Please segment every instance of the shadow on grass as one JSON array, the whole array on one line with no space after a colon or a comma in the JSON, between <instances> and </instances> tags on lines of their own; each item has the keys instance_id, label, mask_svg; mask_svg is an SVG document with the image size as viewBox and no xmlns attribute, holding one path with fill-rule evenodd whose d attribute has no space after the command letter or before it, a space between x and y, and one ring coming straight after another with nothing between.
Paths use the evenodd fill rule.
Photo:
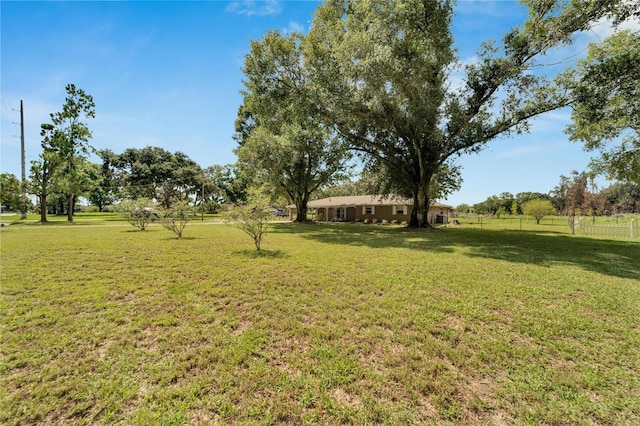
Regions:
<instances>
[{"instance_id":1,"label":"shadow on grass","mask_svg":"<svg viewBox=\"0 0 640 426\"><path fill-rule=\"evenodd\" d=\"M241 250L232 251L234 255L239 255L247 257L254 259L258 259L262 258L263 259L267 258L280 259L287 257L287 254L281 250L269 250L261 249L260 251L253 249L245 249Z\"/></svg>"},{"instance_id":2,"label":"shadow on grass","mask_svg":"<svg viewBox=\"0 0 640 426\"><path fill-rule=\"evenodd\" d=\"M131 227L121 231L119 232L128 233L139 233L143 234L148 233L153 233L158 231L162 231L159 229L147 228L143 230L133 226L131 226Z\"/></svg>"},{"instance_id":3,"label":"shadow on grass","mask_svg":"<svg viewBox=\"0 0 640 426\"><path fill-rule=\"evenodd\" d=\"M168 241L179 241L194 240L199 239L198 237L194 236L187 236L183 235L182 237L179 237L174 234L163 238L163 240Z\"/></svg>"},{"instance_id":4,"label":"shadow on grass","mask_svg":"<svg viewBox=\"0 0 640 426\"><path fill-rule=\"evenodd\" d=\"M323 243L345 245L364 246L376 249L403 248L438 253L447 253L458 252L467 256L546 266L557 264L573 265L587 270L622 278L640 279L640 244L632 240L610 240L573 236L554 231L534 231L486 230L463 228L452 228L436 230L417 230L398 227L369 225L348 224L334 225L304 225L274 227L273 232L301 234L306 238Z\"/></svg>"}]
</instances>

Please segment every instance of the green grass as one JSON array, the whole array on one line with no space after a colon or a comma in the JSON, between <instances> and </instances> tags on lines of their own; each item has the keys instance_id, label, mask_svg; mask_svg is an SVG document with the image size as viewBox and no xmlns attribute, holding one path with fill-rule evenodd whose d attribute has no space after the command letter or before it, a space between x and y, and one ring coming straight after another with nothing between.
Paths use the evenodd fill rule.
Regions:
<instances>
[{"instance_id":1,"label":"green grass","mask_svg":"<svg viewBox=\"0 0 640 426\"><path fill-rule=\"evenodd\" d=\"M0 418L2 424L283 424L640 424L640 244L631 241L581 238L555 228L532 231L475 229L469 225L429 232L370 225L275 225L258 253L243 232L227 225L188 226L181 241L156 225L143 233L130 226L10 226L0 231L2 260Z\"/></svg>"}]
</instances>

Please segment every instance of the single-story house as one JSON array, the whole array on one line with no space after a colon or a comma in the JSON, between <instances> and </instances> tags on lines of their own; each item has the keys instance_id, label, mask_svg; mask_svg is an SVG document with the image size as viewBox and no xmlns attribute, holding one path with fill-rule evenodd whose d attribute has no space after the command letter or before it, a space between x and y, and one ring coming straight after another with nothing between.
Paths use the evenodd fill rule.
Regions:
<instances>
[{"instance_id":1,"label":"single-story house","mask_svg":"<svg viewBox=\"0 0 640 426\"><path fill-rule=\"evenodd\" d=\"M414 201L396 196L363 195L359 196L342 196L325 198L308 202L309 211L315 211L318 220L327 221L343 221L350 222L367 220L380 222L385 219L390 222L394 220L400 223L410 220L411 210ZM432 201L428 214L428 223L447 223L448 218L454 214L454 207ZM296 205L287 206L290 220L294 220L296 213Z\"/></svg>"}]
</instances>

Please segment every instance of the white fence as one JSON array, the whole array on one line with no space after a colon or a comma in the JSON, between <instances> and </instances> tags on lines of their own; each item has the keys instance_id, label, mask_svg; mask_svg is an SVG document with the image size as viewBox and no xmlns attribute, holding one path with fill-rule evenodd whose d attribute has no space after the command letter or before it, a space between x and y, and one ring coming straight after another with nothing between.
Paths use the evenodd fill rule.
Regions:
<instances>
[{"instance_id":1,"label":"white fence","mask_svg":"<svg viewBox=\"0 0 640 426\"><path fill-rule=\"evenodd\" d=\"M617 225L618 224L598 224L588 223L587 221L577 220L575 228L578 235L592 236L615 237L640 238L640 224L633 219L629 223Z\"/></svg>"}]
</instances>

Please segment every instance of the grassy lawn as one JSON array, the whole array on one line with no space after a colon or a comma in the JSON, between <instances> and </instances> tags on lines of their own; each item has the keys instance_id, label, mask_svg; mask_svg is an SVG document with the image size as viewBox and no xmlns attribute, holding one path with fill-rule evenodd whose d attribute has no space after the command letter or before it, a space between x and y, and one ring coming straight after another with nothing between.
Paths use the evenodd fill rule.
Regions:
<instances>
[{"instance_id":1,"label":"grassy lawn","mask_svg":"<svg viewBox=\"0 0 640 426\"><path fill-rule=\"evenodd\" d=\"M272 424L640 424L640 244L636 241L585 238L567 235L565 228L539 226L533 230L496 230L465 226L427 232L369 225L274 225L257 254L249 237L229 225L188 226L181 241L156 225L143 233L130 226L38 226L12 225L1 230L1 267L0 424Z\"/></svg>"},{"instance_id":2,"label":"grassy lawn","mask_svg":"<svg viewBox=\"0 0 640 426\"><path fill-rule=\"evenodd\" d=\"M74 213L74 223L67 223L67 215L47 215L47 223L39 223L40 215L32 213L28 214L26 219L22 220L20 213L12 214L3 214L0 218L3 223L8 224L30 225L37 226L68 225L114 225L118 224L123 225L129 225L125 217L115 212L97 212L93 213ZM221 221L220 214L211 214L207 213L202 216L199 213L192 223L202 222Z\"/></svg>"}]
</instances>

